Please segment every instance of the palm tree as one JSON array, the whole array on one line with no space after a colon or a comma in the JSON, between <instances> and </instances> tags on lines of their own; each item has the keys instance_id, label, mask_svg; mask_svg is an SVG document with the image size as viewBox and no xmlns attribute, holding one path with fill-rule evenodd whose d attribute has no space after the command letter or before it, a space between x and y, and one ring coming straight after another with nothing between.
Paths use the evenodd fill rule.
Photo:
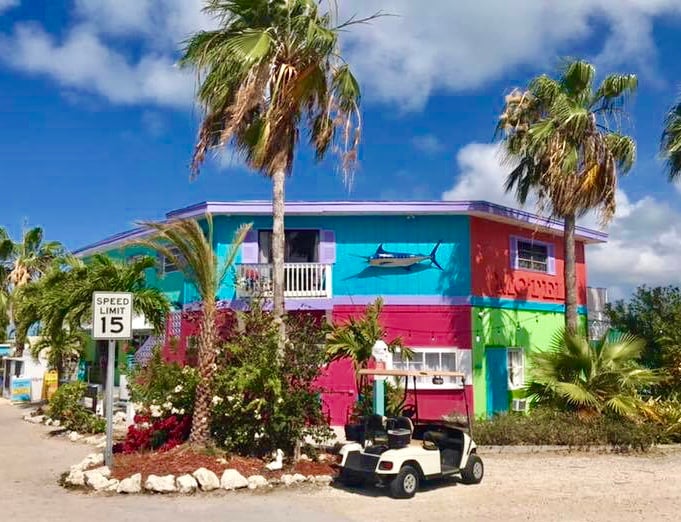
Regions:
<instances>
[{"instance_id":1,"label":"palm tree","mask_svg":"<svg viewBox=\"0 0 681 522\"><path fill-rule=\"evenodd\" d=\"M667 167L668 177L670 181L677 180L681 172L681 100L679 100L669 111L665 120L665 125L661 139L661 149L662 155L667 163Z\"/></svg>"},{"instance_id":2,"label":"palm tree","mask_svg":"<svg viewBox=\"0 0 681 522\"><path fill-rule=\"evenodd\" d=\"M595 67L585 61L573 61L567 63L558 79L543 75L532 79L524 93L516 89L506 97L505 109L498 124L507 158L516 164L508 176L505 187L508 192L514 190L519 203L524 204L530 193L535 193L541 210L548 210L551 216L564 220L565 267L564 272L565 285L566 329L574 334L578 328L575 241L576 219L591 210L597 210L604 225L615 215L617 174L624 174L630 170L635 160L636 146L632 137L619 133L618 126L625 115L624 100L637 88L637 77L631 74L627 75L615 74L607 76L598 87L594 88Z\"/></svg>"},{"instance_id":3,"label":"palm tree","mask_svg":"<svg viewBox=\"0 0 681 522\"><path fill-rule=\"evenodd\" d=\"M48 366L52 369L56 370L58 375L58 386L68 381L84 351L86 340L84 333L79 330L72 330L61 328L56 334L49 337L42 337L35 343L31 347L31 355L37 359L44 350L46 351Z\"/></svg>"},{"instance_id":4,"label":"palm tree","mask_svg":"<svg viewBox=\"0 0 681 522\"><path fill-rule=\"evenodd\" d=\"M383 300L379 298L367 307L363 315L357 318L351 316L346 323L335 326L333 330L327 337L326 347L330 362L342 359L349 358L353 365L358 393L363 393L367 379L360 377L359 370L366 368L372 356L372 350L377 340L383 340L386 332L380 323L380 316L383 305ZM398 337L387 343L388 350L392 353L399 351L402 358L410 361L414 353L404 345L401 338Z\"/></svg>"},{"instance_id":5,"label":"palm tree","mask_svg":"<svg viewBox=\"0 0 681 522\"><path fill-rule=\"evenodd\" d=\"M16 316L13 306L15 294L24 286L37 279L57 261L64 256L64 247L57 241L43 242L43 230L39 226L24 231L21 241L13 242L4 229L0 229L0 259L5 259L9 269L7 276L7 288L5 306L7 310L10 322L16 325ZM22 356L25 344L25 336L20 335L18 328L15 334L16 356Z\"/></svg>"},{"instance_id":6,"label":"palm tree","mask_svg":"<svg viewBox=\"0 0 681 522\"><path fill-rule=\"evenodd\" d=\"M560 332L555 336L550 351L536 353L532 358L532 380L527 389L534 402L543 403L587 414L601 414L605 412L630 416L636 414L642 405L638 392L643 388L659 382L659 377L654 371L640 366L637 361L645 345L644 341L628 334L612 336L608 335L592 345L586 338L564 332Z\"/></svg>"},{"instance_id":7,"label":"palm tree","mask_svg":"<svg viewBox=\"0 0 681 522\"><path fill-rule=\"evenodd\" d=\"M198 366L201 379L197 387L189 443L206 446L210 440L210 419L213 379L216 368L218 333L216 322L217 298L220 288L228 272L233 265L239 249L252 225L243 225L235 232L228 255L221 262L213 247L213 219L208 215L205 231L196 220L182 220L160 223L147 222L142 225L155 235L152 239L141 241L142 245L153 249L172 262L195 287L202 300L202 311L201 324L198 342Z\"/></svg>"},{"instance_id":8,"label":"palm tree","mask_svg":"<svg viewBox=\"0 0 681 522\"><path fill-rule=\"evenodd\" d=\"M63 373L63 363L82 351L82 326L90 322L91 315L92 295L94 291L124 291L133 293L133 308L135 313L144 315L145 319L158 331L162 329L170 306L167 298L158 288L146 288L146 270L156 267L156 258L141 255L130 262L118 261L97 253L87 263L69 256L45 272L42 278L18 288L15 298L17 336L25 337L32 326L39 325L41 338L36 345L30 348L35 356L44 348L50 347L48 359L54 368Z\"/></svg>"},{"instance_id":9,"label":"palm tree","mask_svg":"<svg viewBox=\"0 0 681 522\"><path fill-rule=\"evenodd\" d=\"M9 287L9 262L13 249L13 244L6 230L0 226L0 342L4 342L7 337L7 329L10 323L10 313L9 300L10 296Z\"/></svg>"},{"instance_id":10,"label":"palm tree","mask_svg":"<svg viewBox=\"0 0 681 522\"><path fill-rule=\"evenodd\" d=\"M228 144L252 168L272 179L273 221L272 245L273 263L273 311L280 329L280 352L285 341L284 266L285 239L284 228L284 200L285 176L291 174L300 130L306 126L318 160L322 159L330 148L340 153L342 174L348 181L355 165L360 134L360 87L340 53L339 32L351 24L367 22L373 17L361 20L352 19L342 24L335 24L335 11L322 14L316 0L206 0L204 10L220 22L219 29L196 33L187 42L180 65L196 69L199 83L197 97L204 114L192 160L192 171L196 176L210 149L224 149Z\"/></svg>"}]
</instances>

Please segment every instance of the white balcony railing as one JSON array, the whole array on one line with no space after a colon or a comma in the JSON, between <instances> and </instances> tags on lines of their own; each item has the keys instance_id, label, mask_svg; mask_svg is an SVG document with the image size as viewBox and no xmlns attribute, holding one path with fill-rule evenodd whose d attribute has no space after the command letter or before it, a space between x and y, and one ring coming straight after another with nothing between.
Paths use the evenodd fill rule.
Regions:
<instances>
[{"instance_id":1,"label":"white balcony railing","mask_svg":"<svg viewBox=\"0 0 681 522\"><path fill-rule=\"evenodd\" d=\"M285 298L332 298L332 265L317 263L285 263L284 270L285 292ZM270 297L272 293L272 276L273 270L271 264L239 264L237 268L237 297L250 297L255 296Z\"/></svg>"}]
</instances>

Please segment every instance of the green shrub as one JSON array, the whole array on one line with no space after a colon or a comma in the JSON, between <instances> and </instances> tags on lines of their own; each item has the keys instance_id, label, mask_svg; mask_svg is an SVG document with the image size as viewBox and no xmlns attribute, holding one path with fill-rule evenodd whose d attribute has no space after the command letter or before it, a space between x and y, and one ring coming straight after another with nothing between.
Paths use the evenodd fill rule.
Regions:
<instances>
[{"instance_id":1,"label":"green shrub","mask_svg":"<svg viewBox=\"0 0 681 522\"><path fill-rule=\"evenodd\" d=\"M128 371L132 401L142 406L141 414L147 414L155 419L167 417L171 415L191 415L193 410L196 389L199 379L198 369L190 366L182 366L176 363L168 363L163 360L158 348L146 366L134 367Z\"/></svg>"},{"instance_id":2,"label":"green shrub","mask_svg":"<svg viewBox=\"0 0 681 522\"><path fill-rule=\"evenodd\" d=\"M660 432L659 439L660 443L677 443L681 442L681 402L677 395L673 395L669 398L665 399L660 398L650 399L645 403L643 410L646 418L657 426Z\"/></svg>"},{"instance_id":3,"label":"green shrub","mask_svg":"<svg viewBox=\"0 0 681 522\"><path fill-rule=\"evenodd\" d=\"M527 414L519 414L513 413L497 415L491 418L477 420L474 425L474 438L479 445L556 445L572 447L586 447L596 445L610 445L617 448L644 450L659 440L660 430L656 425L650 422L636 422L619 417L605 415L598 417L584 418L575 413L557 411L546 408L538 408Z\"/></svg>"},{"instance_id":4,"label":"green shrub","mask_svg":"<svg viewBox=\"0 0 681 522\"><path fill-rule=\"evenodd\" d=\"M104 419L95 415L83 406L83 400L87 385L79 381L75 381L60 386L50 400L47 408L47 412L50 417L54 419L58 419L64 428L82 433L100 433L105 431L106 423Z\"/></svg>"},{"instance_id":5,"label":"green shrub","mask_svg":"<svg viewBox=\"0 0 681 522\"><path fill-rule=\"evenodd\" d=\"M308 436L319 439L329 436L327 421L323 414L319 391L313 387L327 358L323 347L325 327L321 319L305 314L292 314L287 317L287 341L283 358L278 355L278 330L271 314L264 311L256 304L250 312L239 314L242 327L224 348L219 360L213 399L212 432L216 442L228 450L244 454L265 455L278 448L291 453L297 442Z\"/></svg>"}]
</instances>

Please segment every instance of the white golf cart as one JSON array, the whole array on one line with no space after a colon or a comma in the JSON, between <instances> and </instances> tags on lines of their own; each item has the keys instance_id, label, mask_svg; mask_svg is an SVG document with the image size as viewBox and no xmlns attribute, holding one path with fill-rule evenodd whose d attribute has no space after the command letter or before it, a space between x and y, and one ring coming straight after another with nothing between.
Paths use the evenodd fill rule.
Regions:
<instances>
[{"instance_id":1,"label":"white golf cart","mask_svg":"<svg viewBox=\"0 0 681 522\"><path fill-rule=\"evenodd\" d=\"M453 391L463 393L466 410L466 427L457 427L444 421L420 422L418 418L418 398L416 392L416 377L431 377L435 384L442 384L444 377L460 378L465 384L465 374L456 372L377 370L361 370L359 374L399 378L404 377L408 386L409 377L413 377L414 389L414 422L408 417L387 418L379 415L373 415L353 425L346 425L346 437L350 442L341 447L340 482L349 487L380 483L389 487L391 495L395 498L410 498L414 496L421 481L456 476L465 484L476 484L482 481L484 470L483 462L476 453L476 443L472 440L470 415L464 387ZM408 390L405 385L405 397Z\"/></svg>"}]
</instances>

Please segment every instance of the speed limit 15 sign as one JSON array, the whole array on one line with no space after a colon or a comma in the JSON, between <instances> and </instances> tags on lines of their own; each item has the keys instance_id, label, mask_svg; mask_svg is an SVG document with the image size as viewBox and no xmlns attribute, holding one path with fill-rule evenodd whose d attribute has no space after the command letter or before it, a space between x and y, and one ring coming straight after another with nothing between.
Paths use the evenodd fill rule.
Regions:
<instances>
[{"instance_id":1,"label":"speed limit 15 sign","mask_svg":"<svg viewBox=\"0 0 681 522\"><path fill-rule=\"evenodd\" d=\"M133 297L132 293L124 292L95 292L93 295L93 311L92 334L93 339L100 340L132 339L132 313Z\"/></svg>"}]
</instances>

